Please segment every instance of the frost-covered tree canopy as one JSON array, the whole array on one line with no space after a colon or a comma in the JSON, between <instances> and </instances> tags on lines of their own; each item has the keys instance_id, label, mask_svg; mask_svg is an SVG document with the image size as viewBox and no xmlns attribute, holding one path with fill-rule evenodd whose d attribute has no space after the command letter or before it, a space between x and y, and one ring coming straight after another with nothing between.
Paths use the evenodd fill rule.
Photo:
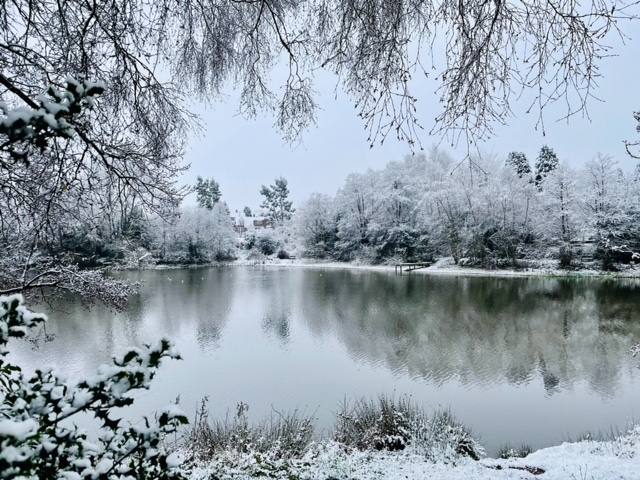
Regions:
<instances>
[{"instance_id":1,"label":"frost-covered tree canopy","mask_svg":"<svg viewBox=\"0 0 640 480\"><path fill-rule=\"evenodd\" d=\"M635 173L625 173L618 169L616 161L607 155L597 154L580 169L573 169L565 162L560 162L544 176L544 189L537 189L529 174L520 175L512 160L527 158L512 153L506 160L492 157L474 158L468 168L455 168L456 162L442 151L433 148L429 153L406 157L403 162L391 162L382 170L349 175L334 197L314 193L297 211L298 232L305 256L328 257L340 260L361 260L369 262L425 261L443 257L489 267L516 265L519 260L536 262L544 258L558 258L560 248L570 252L575 244L576 254L597 260L603 268L616 268L613 263L638 262L640 213L640 184ZM570 257L565 266L572 265Z\"/></svg>"},{"instance_id":2,"label":"frost-covered tree canopy","mask_svg":"<svg viewBox=\"0 0 640 480\"><path fill-rule=\"evenodd\" d=\"M81 0L16 1L0 3L0 83L17 95L33 99L51 84L61 85L65 75L103 81L109 87L101 109L101 125L94 124L85 131L96 157L118 158L126 152L173 157L181 151L183 135L191 122L183 107L192 95L207 102L218 96L228 80L239 85L241 113L252 117L262 110L274 112L277 127L287 139L295 139L313 122L318 107L314 93L314 71L319 68L332 72L356 105L356 111L368 127L371 142L391 134L412 142L417 140L416 99L412 93L412 79L427 75L439 83L440 106L428 108L430 118L436 117L436 129L465 129L473 138L490 134L492 122L506 121L512 102L521 91L530 89L538 98L538 110L559 99L567 100L570 115L584 108L598 79L598 61L610 52L608 36L618 34L620 22L636 16L635 5L619 0L576 0L478 2L470 0L459 2L359 0L303 1L285 0L231 1L162 0L151 2L132 0L87 3ZM269 74L280 59L288 66L281 85L270 85ZM118 141L110 141L103 132L118 132Z\"/></svg>"}]
</instances>

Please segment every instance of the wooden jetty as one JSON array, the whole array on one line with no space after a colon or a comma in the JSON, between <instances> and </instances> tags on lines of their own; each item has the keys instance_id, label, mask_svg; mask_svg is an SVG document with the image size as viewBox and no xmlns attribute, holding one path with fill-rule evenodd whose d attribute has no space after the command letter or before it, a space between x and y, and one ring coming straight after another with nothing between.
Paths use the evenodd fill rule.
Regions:
<instances>
[{"instance_id":1,"label":"wooden jetty","mask_svg":"<svg viewBox=\"0 0 640 480\"><path fill-rule=\"evenodd\" d=\"M404 266L407 272L431 266L433 262L417 262L413 263L403 263L395 264L395 272L402 274L403 268Z\"/></svg>"}]
</instances>

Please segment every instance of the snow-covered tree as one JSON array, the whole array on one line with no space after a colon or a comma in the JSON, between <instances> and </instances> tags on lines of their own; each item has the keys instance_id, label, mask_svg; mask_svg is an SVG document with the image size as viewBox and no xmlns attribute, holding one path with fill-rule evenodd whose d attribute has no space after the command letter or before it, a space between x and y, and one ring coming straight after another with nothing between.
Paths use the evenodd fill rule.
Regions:
<instances>
[{"instance_id":1,"label":"snow-covered tree","mask_svg":"<svg viewBox=\"0 0 640 480\"><path fill-rule=\"evenodd\" d=\"M515 151L509 153L506 160L506 164L514 169L520 178L524 177L528 177L532 174L531 168L529 162L524 153Z\"/></svg>"},{"instance_id":2,"label":"snow-covered tree","mask_svg":"<svg viewBox=\"0 0 640 480\"><path fill-rule=\"evenodd\" d=\"M197 203L201 208L205 208L211 211L215 205L220 201L221 194L218 182L212 178L208 179L204 179L200 176L198 176L195 188L197 196Z\"/></svg>"},{"instance_id":3,"label":"snow-covered tree","mask_svg":"<svg viewBox=\"0 0 640 480\"><path fill-rule=\"evenodd\" d=\"M295 139L314 122L318 107L312 79L319 67L336 75L356 105L356 112L368 128L371 144L391 134L416 143L419 128L411 79L426 73L439 80L443 111L437 117L437 129L461 129L473 137L488 135L492 121L505 121L511 113L512 92L524 89L535 93L540 111L555 100L567 101L571 113L583 108L588 96L580 96L576 104L573 94L597 85L599 61L609 52L608 33L617 32L621 23L635 15L632 6L621 0L590 2L588 9L577 8L574 2L553 1L544 9L534 0L481 5L474 0L463 0L458 4L431 2L368 2L363 0L311 2L253 2L177 0L159 0L142 5L134 0L88 4L84 0L0 2L0 43L6 46L0 59L1 84L32 99L47 88L49 82L59 83L67 75L97 79L111 83L103 121L86 130L86 145L99 156L115 154L103 144L112 134L117 159L123 146L148 159L156 154L169 159L180 152L186 131L194 121L184 105L193 99L208 101L219 97L229 83L239 86L241 113L254 117L262 108L275 113L277 128L289 139ZM447 32L437 63L420 61L419 54L433 45L435 32ZM282 53L292 75L284 75L281 85L269 81L278 56ZM522 46L530 46L537 54L524 66L516 57ZM487 95L487 85L498 85L496 94Z\"/></svg>"},{"instance_id":4,"label":"snow-covered tree","mask_svg":"<svg viewBox=\"0 0 640 480\"><path fill-rule=\"evenodd\" d=\"M146 417L133 426L117 418L116 410L130 405L134 402L133 393L148 388L164 358L180 358L171 343L164 339L156 344L134 349L114 358L112 366L102 366L95 377L69 383L57 376L50 368L40 368L31 376L24 375L19 367L6 359L9 338L25 336L30 329L47 321L46 316L28 310L21 295L16 294L8 296L0 295L0 477L4 479L77 479L88 478L116 480L136 479L185 479L176 454L168 454L163 441L166 435L177 432L178 428L188 422L184 414L174 406L157 413L155 418ZM97 436L93 437L75 424L74 420L81 416L94 418L102 425Z\"/></svg>"},{"instance_id":5,"label":"snow-covered tree","mask_svg":"<svg viewBox=\"0 0 640 480\"><path fill-rule=\"evenodd\" d=\"M554 151L545 144L541 149L536 161L535 168L535 175L534 182L538 189L542 190L542 185L546 176L554 170L558 168L559 161Z\"/></svg>"},{"instance_id":6,"label":"snow-covered tree","mask_svg":"<svg viewBox=\"0 0 640 480\"><path fill-rule=\"evenodd\" d=\"M545 236L548 243L559 245L560 251L560 262L562 266L569 266L572 260L572 249L571 242L580 236L584 228L584 224L582 220L578 194L578 185L576 172L565 162L560 163L557 168L548 173L545 179L545 187L541 195L541 210L538 215L538 226Z\"/></svg>"},{"instance_id":7,"label":"snow-covered tree","mask_svg":"<svg viewBox=\"0 0 640 480\"><path fill-rule=\"evenodd\" d=\"M260 192L264 199L261 208L265 208L269 213L270 220L273 226L282 225L287 221L291 219L291 215L296 211L292 207L292 202L288 200L289 192L287 180L283 177L277 177L273 185L268 186L262 185Z\"/></svg>"},{"instance_id":8,"label":"snow-covered tree","mask_svg":"<svg viewBox=\"0 0 640 480\"><path fill-rule=\"evenodd\" d=\"M583 181L584 203L587 211L597 220L612 214L612 209L619 206L622 189L622 179L617 169L618 162L611 156L598 153L593 158L586 162L583 171Z\"/></svg>"},{"instance_id":9,"label":"snow-covered tree","mask_svg":"<svg viewBox=\"0 0 640 480\"><path fill-rule=\"evenodd\" d=\"M485 194L491 198L490 209L487 213L491 219L491 224L484 233L485 242L489 247L495 257L509 259L512 265L516 264L519 249L525 244L532 241L533 231L532 215L536 202L536 188L530 181L529 175L520 175L509 166L495 170Z\"/></svg>"},{"instance_id":10,"label":"snow-covered tree","mask_svg":"<svg viewBox=\"0 0 640 480\"><path fill-rule=\"evenodd\" d=\"M64 240L88 231L92 235L102 226L105 218L114 218L118 209L125 211L133 204L132 197L139 199L120 176L149 178L146 166L137 165L135 159L120 162L90 161L87 149L74 150L74 142L85 134L84 127L96 119L94 106L105 91L105 85L67 77L63 89L51 87L34 101L25 97L26 106L13 106L0 100L0 226L0 252L3 267L0 271L0 295L21 292L38 294L69 290L80 293L87 301L103 300L120 309L131 290L124 283L105 277L98 272L79 270L73 252L64 251ZM150 201L154 190L157 185L146 190L144 198ZM119 168L127 168L126 174Z\"/></svg>"},{"instance_id":11,"label":"snow-covered tree","mask_svg":"<svg viewBox=\"0 0 640 480\"><path fill-rule=\"evenodd\" d=\"M243 210L244 216L247 217L253 217L251 209L247 206L245 206Z\"/></svg>"},{"instance_id":12,"label":"snow-covered tree","mask_svg":"<svg viewBox=\"0 0 640 480\"><path fill-rule=\"evenodd\" d=\"M338 240L336 246L341 259L351 259L363 252L369 258L373 253L368 251L371 240L370 224L376 217L381 206L379 193L380 181L380 173L369 169L365 174L357 174L353 173L347 176L344 187L337 192L335 202L339 213L338 228Z\"/></svg>"},{"instance_id":13,"label":"snow-covered tree","mask_svg":"<svg viewBox=\"0 0 640 480\"><path fill-rule=\"evenodd\" d=\"M617 168L618 162L610 156L599 153L586 163L582 175L582 193L584 200L585 218L590 229L589 233L597 242L597 256L602 262L603 269L615 269L615 263L635 261L633 253L640 250L640 187L634 179L634 174L626 175Z\"/></svg>"},{"instance_id":14,"label":"snow-covered tree","mask_svg":"<svg viewBox=\"0 0 640 480\"><path fill-rule=\"evenodd\" d=\"M405 261L422 260L427 255L426 251L429 243L429 234L422 229L422 225L419 220L418 207L423 196L422 183L424 176L424 157L414 158L410 155L402 162L390 162L381 173L379 180L379 188L374 194L378 197L379 209L369 226L370 247L375 251L377 262L389 258L395 258Z\"/></svg>"},{"instance_id":15,"label":"snow-covered tree","mask_svg":"<svg viewBox=\"0 0 640 480\"><path fill-rule=\"evenodd\" d=\"M305 256L313 258L324 258L332 255L334 249L337 236L337 214L333 198L327 195L318 193L313 193L297 210L295 217L296 230L303 248Z\"/></svg>"},{"instance_id":16,"label":"snow-covered tree","mask_svg":"<svg viewBox=\"0 0 640 480\"><path fill-rule=\"evenodd\" d=\"M219 202L210 209L183 207L180 211L180 218L172 225L167 225L162 249L164 253L162 260L169 263L187 264L194 263L205 263L226 260L233 258L233 254L236 247L236 236L233 228L232 221L224 204Z\"/></svg>"}]
</instances>

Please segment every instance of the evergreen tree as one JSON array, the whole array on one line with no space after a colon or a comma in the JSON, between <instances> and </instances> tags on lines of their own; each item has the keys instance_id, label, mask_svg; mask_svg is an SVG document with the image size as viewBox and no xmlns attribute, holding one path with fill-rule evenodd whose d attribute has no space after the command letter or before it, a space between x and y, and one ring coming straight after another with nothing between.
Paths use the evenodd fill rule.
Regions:
<instances>
[{"instance_id":1,"label":"evergreen tree","mask_svg":"<svg viewBox=\"0 0 640 480\"><path fill-rule=\"evenodd\" d=\"M268 187L262 185L260 193L265 197L261 207L268 210L270 219L272 225L281 224L290 219L295 209L292 209L292 202L287 200L289 193L287 185L287 180L283 177L275 178L275 184Z\"/></svg>"},{"instance_id":2,"label":"evergreen tree","mask_svg":"<svg viewBox=\"0 0 640 480\"><path fill-rule=\"evenodd\" d=\"M247 206L245 206L243 210L245 217L253 217L251 209Z\"/></svg>"},{"instance_id":3,"label":"evergreen tree","mask_svg":"<svg viewBox=\"0 0 640 480\"><path fill-rule=\"evenodd\" d=\"M196 184L197 200L198 206L212 210L215 204L219 202L221 195L219 184L212 178L206 180L199 176L198 175Z\"/></svg>"},{"instance_id":4,"label":"evergreen tree","mask_svg":"<svg viewBox=\"0 0 640 480\"><path fill-rule=\"evenodd\" d=\"M542 190L542 184L546 176L552 171L557 169L559 164L558 157L552 149L546 145L542 147L536 162L536 174L534 182L536 186L539 190Z\"/></svg>"},{"instance_id":5,"label":"evergreen tree","mask_svg":"<svg viewBox=\"0 0 640 480\"><path fill-rule=\"evenodd\" d=\"M524 153L514 151L510 152L505 163L510 166L514 168L519 178L532 174L529 162Z\"/></svg>"}]
</instances>

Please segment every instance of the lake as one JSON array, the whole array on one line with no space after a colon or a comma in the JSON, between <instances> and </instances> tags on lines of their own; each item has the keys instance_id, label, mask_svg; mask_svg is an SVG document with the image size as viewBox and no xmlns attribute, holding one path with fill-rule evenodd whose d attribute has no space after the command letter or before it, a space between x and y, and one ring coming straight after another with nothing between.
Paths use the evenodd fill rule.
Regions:
<instances>
[{"instance_id":1,"label":"lake","mask_svg":"<svg viewBox=\"0 0 640 480\"><path fill-rule=\"evenodd\" d=\"M427 410L449 408L479 435L491 455L504 443L526 443L535 449L556 444L590 430L625 429L629 421L640 418L640 360L627 352L640 338L640 281L628 279L471 277L413 274L396 275L388 271L271 266L117 272L117 276L144 283L125 313L115 314L100 306L88 311L77 304L66 305L65 312L51 313L47 333L55 335L53 341L11 341L12 358L30 370L41 365L51 365L71 378L88 375L128 346L153 342L163 336L173 339L184 359L165 362L152 385L124 415L133 419L177 400L192 419L198 401L208 395L211 414L220 417L234 413L238 402L249 404L248 419L258 422L273 411L303 409L317 417L318 431L327 431L333 423L333 413L343 400L382 394L407 395Z\"/></svg>"}]
</instances>

